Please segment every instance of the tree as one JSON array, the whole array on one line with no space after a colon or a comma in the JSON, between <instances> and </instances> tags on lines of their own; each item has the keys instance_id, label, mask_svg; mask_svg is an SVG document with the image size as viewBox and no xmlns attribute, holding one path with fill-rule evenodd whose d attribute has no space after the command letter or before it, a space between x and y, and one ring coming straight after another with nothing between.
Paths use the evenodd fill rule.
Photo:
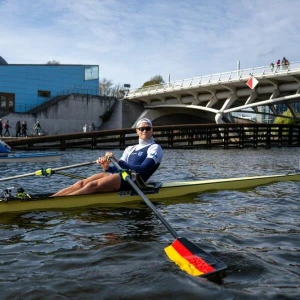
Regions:
<instances>
[{"instance_id":1,"label":"tree","mask_svg":"<svg viewBox=\"0 0 300 300\"><path fill-rule=\"evenodd\" d=\"M45 64L50 65L60 65L60 62L55 60L51 60L53 61L49 61Z\"/></svg>"},{"instance_id":2,"label":"tree","mask_svg":"<svg viewBox=\"0 0 300 300\"><path fill-rule=\"evenodd\" d=\"M288 109L281 115L283 116L279 116L275 118L274 123L275 124L295 124L295 120L290 110Z\"/></svg>"},{"instance_id":3,"label":"tree","mask_svg":"<svg viewBox=\"0 0 300 300\"><path fill-rule=\"evenodd\" d=\"M160 75L158 75L151 77L150 80L145 82L142 87L144 87L154 85L164 84L166 82L162 79L164 78Z\"/></svg>"},{"instance_id":4,"label":"tree","mask_svg":"<svg viewBox=\"0 0 300 300\"><path fill-rule=\"evenodd\" d=\"M120 84L114 85L113 81L106 78L101 79L103 80L99 80L99 94L103 96L109 96L118 98L122 98L124 96L124 92L122 95L122 89Z\"/></svg>"},{"instance_id":5,"label":"tree","mask_svg":"<svg viewBox=\"0 0 300 300\"><path fill-rule=\"evenodd\" d=\"M106 79L108 78L104 78L101 80L99 80L99 94L105 96L110 96L112 85L113 87L113 81L111 80Z\"/></svg>"}]
</instances>

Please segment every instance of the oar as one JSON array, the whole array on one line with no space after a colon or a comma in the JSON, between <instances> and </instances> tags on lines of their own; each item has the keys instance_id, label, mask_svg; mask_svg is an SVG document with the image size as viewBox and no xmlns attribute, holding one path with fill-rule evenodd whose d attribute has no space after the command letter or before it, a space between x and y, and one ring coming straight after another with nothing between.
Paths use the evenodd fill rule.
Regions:
<instances>
[{"instance_id":1,"label":"oar","mask_svg":"<svg viewBox=\"0 0 300 300\"><path fill-rule=\"evenodd\" d=\"M51 175L54 174L62 175L68 177L81 180L84 179L86 179L86 177L84 177L73 174L63 172L51 170Z\"/></svg>"},{"instance_id":2,"label":"oar","mask_svg":"<svg viewBox=\"0 0 300 300\"><path fill-rule=\"evenodd\" d=\"M90 165L96 163L96 161L91 161L93 162L88 162L71 165L62 167L56 168L53 169L49 168L42 170L37 170L37 171L25 174L8 177L0 179L0 182L15 179L32 176L37 175L37 176L42 175L49 175L53 174L57 171L73 168Z\"/></svg>"},{"instance_id":3,"label":"oar","mask_svg":"<svg viewBox=\"0 0 300 300\"><path fill-rule=\"evenodd\" d=\"M123 180L127 181L136 192L143 200L151 210L152 210L175 239L175 241L169 246L164 249L168 257L173 261L184 271L193 276L198 276L209 277L223 271L227 268L226 264L221 261L198 247L187 239L183 237L180 237L167 221L134 182L131 178L127 170L122 169L117 162L110 158L110 160L113 164L118 170Z\"/></svg>"}]
</instances>

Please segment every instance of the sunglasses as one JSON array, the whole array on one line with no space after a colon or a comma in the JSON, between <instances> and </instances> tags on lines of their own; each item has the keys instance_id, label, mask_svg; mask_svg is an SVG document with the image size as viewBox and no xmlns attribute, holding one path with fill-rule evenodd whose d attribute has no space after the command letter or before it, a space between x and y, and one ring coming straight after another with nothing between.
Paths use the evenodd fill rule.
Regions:
<instances>
[{"instance_id":1,"label":"sunglasses","mask_svg":"<svg viewBox=\"0 0 300 300\"><path fill-rule=\"evenodd\" d=\"M152 127L148 127L150 126L146 127L141 127L137 128L138 130L142 132L145 131L150 131Z\"/></svg>"}]
</instances>

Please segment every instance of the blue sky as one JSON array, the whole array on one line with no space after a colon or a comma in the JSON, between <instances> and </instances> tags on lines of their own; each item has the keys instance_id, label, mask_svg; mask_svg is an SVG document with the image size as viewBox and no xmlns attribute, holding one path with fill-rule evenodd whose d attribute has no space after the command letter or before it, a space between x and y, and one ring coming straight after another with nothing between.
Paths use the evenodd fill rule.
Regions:
<instances>
[{"instance_id":1,"label":"blue sky","mask_svg":"<svg viewBox=\"0 0 300 300\"><path fill-rule=\"evenodd\" d=\"M100 78L107 78L118 84L130 83L133 88L138 87L155 75L162 75L166 82L170 73L171 80L176 80L235 70L239 59L242 69L267 65L285 56L291 62L300 61L300 24L299 19L300 1L294 0L138 0L0 0L0 55L10 64L43 64L50 60L56 60L63 64L94 64L99 65Z\"/></svg>"}]
</instances>

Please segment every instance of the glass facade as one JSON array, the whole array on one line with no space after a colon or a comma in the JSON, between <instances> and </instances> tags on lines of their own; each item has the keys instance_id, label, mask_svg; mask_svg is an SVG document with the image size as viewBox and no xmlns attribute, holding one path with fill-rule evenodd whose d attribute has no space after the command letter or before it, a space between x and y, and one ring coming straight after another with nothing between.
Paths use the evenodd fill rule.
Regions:
<instances>
[{"instance_id":1,"label":"glass facade","mask_svg":"<svg viewBox=\"0 0 300 300\"><path fill-rule=\"evenodd\" d=\"M85 73L84 80L88 80L99 79L99 67L97 66L85 66Z\"/></svg>"}]
</instances>

